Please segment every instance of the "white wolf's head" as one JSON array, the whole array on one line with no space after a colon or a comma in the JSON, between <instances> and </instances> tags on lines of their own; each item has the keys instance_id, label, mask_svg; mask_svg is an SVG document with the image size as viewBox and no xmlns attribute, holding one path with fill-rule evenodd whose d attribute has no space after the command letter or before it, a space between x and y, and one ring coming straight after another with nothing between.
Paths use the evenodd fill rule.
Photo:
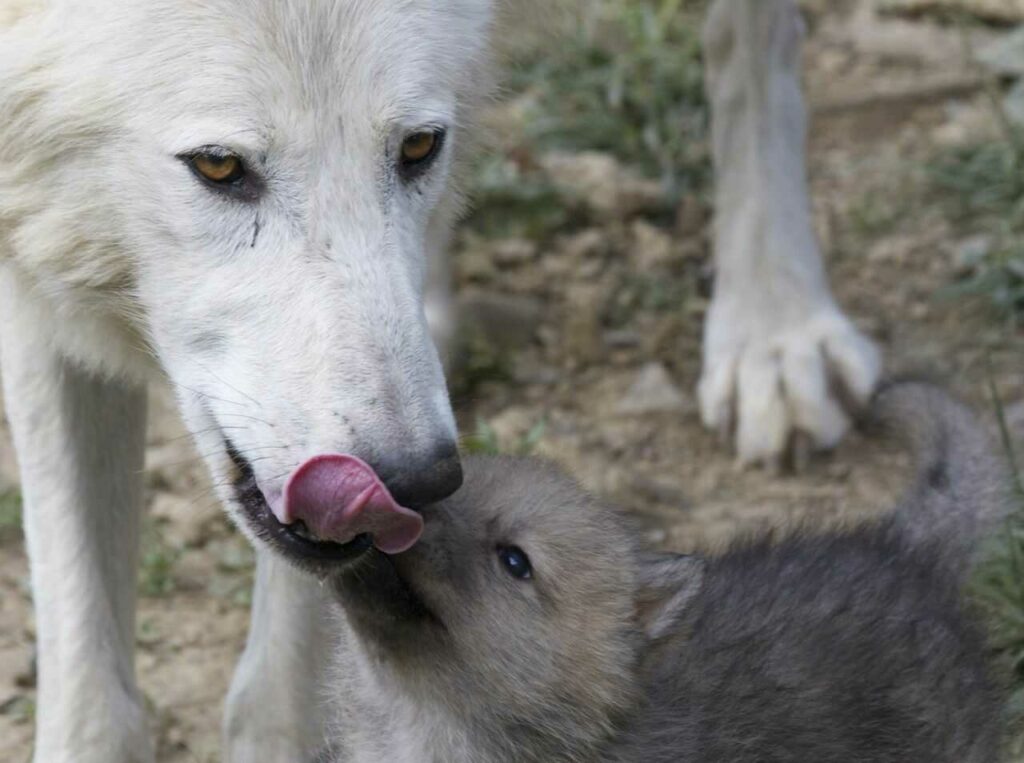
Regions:
<instances>
[{"instance_id":1,"label":"white wolf's head","mask_svg":"<svg viewBox=\"0 0 1024 763\"><path fill-rule=\"evenodd\" d=\"M400 502L414 505L445 496L460 484L454 422L437 354L428 334L422 295L429 240L445 226L454 205L447 188L463 127L487 77L484 57L491 18L490 0L140 0L51 2L0 32L0 257L61 310L65 321L105 326L100 338L63 349L99 369L127 373L143 354L126 348L133 340L157 357L177 389L185 417L227 500L251 532L315 555L344 555L337 544L315 544L273 518L288 473L318 453L352 454L369 463Z\"/></svg>"}]
</instances>

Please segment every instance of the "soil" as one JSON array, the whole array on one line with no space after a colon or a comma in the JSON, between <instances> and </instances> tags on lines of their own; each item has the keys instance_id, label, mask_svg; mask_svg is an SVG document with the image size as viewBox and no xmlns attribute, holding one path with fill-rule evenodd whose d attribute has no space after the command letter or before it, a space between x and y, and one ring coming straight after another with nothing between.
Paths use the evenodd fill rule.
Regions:
<instances>
[{"instance_id":1,"label":"soil","mask_svg":"<svg viewBox=\"0 0 1024 763\"><path fill-rule=\"evenodd\" d=\"M465 233L459 237L456 267L467 318L499 352L500 373L474 377L455 387L462 431L472 432L482 420L504 449L514 449L534 432L535 452L559 460L589 488L641 515L652 542L681 550L724 543L739 533L801 519L847 521L882 509L907 477L908 462L894 446L853 434L833 453L814 457L796 475L737 469L728 448L701 427L693 398L700 367L700 336L710 270L707 220L699 200L689 199L671 224L636 214L591 216L599 223L554 240L485 241ZM971 240L948 219L946 202L929 188L923 169L936 151L993 134L995 121L975 69L962 59L957 31L933 27L926 19L884 23L862 14L863 2L818 3L806 52L808 98L814 115L809 154L816 219L838 301L883 346L889 370L923 370L946 380L960 394L990 412L990 380L1015 420L1024 423L1024 396L1020 360L1024 337L979 299L944 298L941 293L963 273L962 251ZM246 634L253 554L220 512L166 390L152 394L152 428L148 443L148 518L138 622L138 674L151 709L161 762L186 763L217 761L223 697ZM25 553L18 532L0 530L0 758L20 763L31 758L33 628ZM562 156L553 165L599 164L606 184L621 183L622 172L609 157ZM12 449L0 430L0 488L17 484Z\"/></svg>"}]
</instances>

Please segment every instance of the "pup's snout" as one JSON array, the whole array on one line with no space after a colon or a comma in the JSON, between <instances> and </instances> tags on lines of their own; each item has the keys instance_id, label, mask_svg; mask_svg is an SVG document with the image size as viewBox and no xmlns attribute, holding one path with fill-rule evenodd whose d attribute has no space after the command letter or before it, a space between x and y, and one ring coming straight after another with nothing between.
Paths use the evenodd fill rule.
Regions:
<instances>
[{"instance_id":1,"label":"pup's snout","mask_svg":"<svg viewBox=\"0 0 1024 763\"><path fill-rule=\"evenodd\" d=\"M404 506L416 508L438 501L454 493L462 485L463 475L457 447L453 439L436 440L432 445L417 451L395 451L378 458L373 465L378 475L398 503Z\"/></svg>"}]
</instances>

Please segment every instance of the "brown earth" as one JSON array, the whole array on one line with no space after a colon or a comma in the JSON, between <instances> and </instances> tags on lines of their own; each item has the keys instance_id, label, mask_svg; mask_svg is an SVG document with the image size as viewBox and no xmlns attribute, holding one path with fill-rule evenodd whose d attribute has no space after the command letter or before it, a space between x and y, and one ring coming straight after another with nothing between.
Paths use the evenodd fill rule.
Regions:
<instances>
[{"instance_id":1,"label":"brown earth","mask_svg":"<svg viewBox=\"0 0 1024 763\"><path fill-rule=\"evenodd\" d=\"M644 516L652 541L681 549L723 542L744 529L807 517L831 522L879 510L905 478L907 460L891 447L853 435L832 455L814 458L797 477L737 470L728 451L700 427L694 403L708 268L707 220L693 200L673 226L658 226L639 215L601 215L601 224L543 246L525 240L486 241L462 235L457 263L469 321L500 342L505 378L463 386L458 401L463 432L486 420L504 449L512 449L544 421L536 451L560 461L592 489ZM936 372L964 396L988 409L988 374L1024 435L1024 394L1019 358L1024 337L992 314L983 302L936 297L960 274L966 240L945 215L943 201L927 188L922 169L937 150L991 134L995 123L975 70L964 63L957 34L919 21L878 23L849 2L829 4L814 18L806 65L810 101L815 112L810 160L817 220L838 300L884 348L889 368ZM138 626L138 669L159 742L159 760L173 763L216 761L222 700L246 631L252 551L220 514L166 392L155 393L148 453L150 515ZM0 530L0 760L30 760L34 693L31 687L32 625L25 555L17 533ZM595 171L603 184L590 198L593 205L628 182L608 157L565 156L550 160L552 174ZM0 436L0 485L14 482L13 457L5 436ZM649 385L644 395L629 395L641 375Z\"/></svg>"}]
</instances>

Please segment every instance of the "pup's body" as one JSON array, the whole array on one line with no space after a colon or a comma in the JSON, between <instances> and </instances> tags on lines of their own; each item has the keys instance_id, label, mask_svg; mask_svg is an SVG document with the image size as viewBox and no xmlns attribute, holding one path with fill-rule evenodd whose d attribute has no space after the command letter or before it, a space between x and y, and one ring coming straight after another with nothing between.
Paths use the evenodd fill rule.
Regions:
<instances>
[{"instance_id":1,"label":"pup's body","mask_svg":"<svg viewBox=\"0 0 1024 763\"><path fill-rule=\"evenodd\" d=\"M463 490L426 513L427 531L419 547L391 559L378 554L335 580L345 619L336 680L339 715L336 760L484 763L510 761L704 762L979 763L996 760L1000 696L987 676L981 636L961 604L961 583L979 536L1002 514L999 471L969 413L929 387L911 385L890 389L880 397L881 414L914 432L922 458L919 478L899 509L874 523L836 532L800 532L781 540L759 539L706 559L645 554L636 548L620 515L598 504L543 464L502 459L473 460ZM524 564L509 548L529 557L529 578L517 578Z\"/></svg>"}]
</instances>

